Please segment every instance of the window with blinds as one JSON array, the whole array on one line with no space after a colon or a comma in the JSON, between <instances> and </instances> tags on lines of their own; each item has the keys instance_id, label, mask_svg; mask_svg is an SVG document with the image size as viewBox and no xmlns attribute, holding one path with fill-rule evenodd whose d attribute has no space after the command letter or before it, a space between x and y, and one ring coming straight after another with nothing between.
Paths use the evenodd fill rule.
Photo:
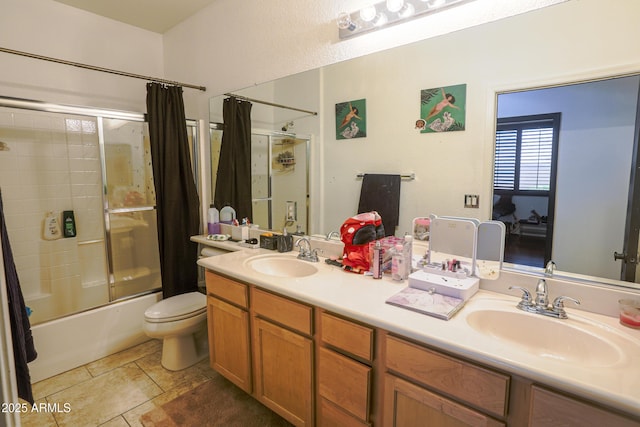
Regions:
<instances>
[{"instance_id":1,"label":"window with blinds","mask_svg":"<svg viewBox=\"0 0 640 427\"><path fill-rule=\"evenodd\" d=\"M552 178L552 166L559 126L559 114L545 120L540 116L522 117L507 119L499 119L496 135L494 175L494 190L505 192L529 192L544 193L550 190Z\"/></svg>"}]
</instances>

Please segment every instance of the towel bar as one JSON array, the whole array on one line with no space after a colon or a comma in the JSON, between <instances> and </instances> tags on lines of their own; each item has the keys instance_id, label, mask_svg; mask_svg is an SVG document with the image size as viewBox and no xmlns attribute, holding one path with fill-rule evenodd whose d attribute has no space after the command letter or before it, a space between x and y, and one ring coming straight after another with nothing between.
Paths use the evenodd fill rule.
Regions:
<instances>
[{"instance_id":1,"label":"towel bar","mask_svg":"<svg viewBox=\"0 0 640 427\"><path fill-rule=\"evenodd\" d=\"M401 174L401 179L410 180L414 180L415 178L415 173L409 173L407 174ZM356 176L357 179L361 179L363 178L365 174L363 173L358 173Z\"/></svg>"}]
</instances>

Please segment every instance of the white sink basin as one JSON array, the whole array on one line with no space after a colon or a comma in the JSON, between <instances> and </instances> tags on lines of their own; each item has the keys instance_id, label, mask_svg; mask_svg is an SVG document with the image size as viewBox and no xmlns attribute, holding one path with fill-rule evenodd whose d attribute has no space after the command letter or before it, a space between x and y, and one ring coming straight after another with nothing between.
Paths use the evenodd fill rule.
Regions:
<instances>
[{"instance_id":1,"label":"white sink basin","mask_svg":"<svg viewBox=\"0 0 640 427\"><path fill-rule=\"evenodd\" d=\"M312 275L318 272L318 268L311 262L298 259L289 255L264 255L250 258L245 261L245 265L257 272L262 274L279 277L304 277Z\"/></svg>"},{"instance_id":2,"label":"white sink basin","mask_svg":"<svg viewBox=\"0 0 640 427\"><path fill-rule=\"evenodd\" d=\"M609 327L584 320L576 317L563 320L525 312L500 303L498 308L482 308L472 309L466 316L466 322L476 331L485 335L491 339L506 342L529 354L553 361L592 367L605 367L619 365L627 361L627 354L637 354L640 350L640 344Z\"/></svg>"}]
</instances>

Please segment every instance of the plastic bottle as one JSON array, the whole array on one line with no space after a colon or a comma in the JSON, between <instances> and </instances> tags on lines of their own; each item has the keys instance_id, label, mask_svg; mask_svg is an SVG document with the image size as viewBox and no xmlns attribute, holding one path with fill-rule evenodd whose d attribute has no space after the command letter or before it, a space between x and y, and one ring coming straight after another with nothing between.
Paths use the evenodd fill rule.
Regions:
<instances>
[{"instance_id":1,"label":"plastic bottle","mask_svg":"<svg viewBox=\"0 0 640 427\"><path fill-rule=\"evenodd\" d=\"M402 244L396 244L394 252L392 256L392 279L397 281L401 281L405 279L406 272L404 252L404 248Z\"/></svg>"},{"instance_id":2,"label":"plastic bottle","mask_svg":"<svg viewBox=\"0 0 640 427\"><path fill-rule=\"evenodd\" d=\"M220 234L220 218L219 211L215 208L213 204L211 204L208 210L207 221L208 230L208 234Z\"/></svg>"},{"instance_id":3,"label":"plastic bottle","mask_svg":"<svg viewBox=\"0 0 640 427\"><path fill-rule=\"evenodd\" d=\"M53 212L49 211L46 215L44 222L43 237L46 240L53 240L58 239L62 237L58 219L57 215Z\"/></svg>"},{"instance_id":4,"label":"plastic bottle","mask_svg":"<svg viewBox=\"0 0 640 427\"><path fill-rule=\"evenodd\" d=\"M76 229L75 222L74 213L71 209L70 211L63 211L63 234L65 238L74 237L76 236Z\"/></svg>"},{"instance_id":5,"label":"plastic bottle","mask_svg":"<svg viewBox=\"0 0 640 427\"><path fill-rule=\"evenodd\" d=\"M413 245L413 235L406 233L404 236L403 251L405 263L406 271L404 276L405 280L413 271L412 247Z\"/></svg>"},{"instance_id":6,"label":"plastic bottle","mask_svg":"<svg viewBox=\"0 0 640 427\"><path fill-rule=\"evenodd\" d=\"M373 251L372 265L373 279L382 279L382 272L383 250L380 241L376 241Z\"/></svg>"}]
</instances>

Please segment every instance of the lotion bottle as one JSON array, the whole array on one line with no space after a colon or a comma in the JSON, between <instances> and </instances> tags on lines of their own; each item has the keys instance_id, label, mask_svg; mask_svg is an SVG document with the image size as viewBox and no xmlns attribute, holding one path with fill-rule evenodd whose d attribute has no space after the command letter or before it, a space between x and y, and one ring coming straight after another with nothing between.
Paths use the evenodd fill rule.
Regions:
<instances>
[{"instance_id":1,"label":"lotion bottle","mask_svg":"<svg viewBox=\"0 0 640 427\"><path fill-rule=\"evenodd\" d=\"M372 263L372 270L374 279L381 279L382 277L383 249L379 240L374 244Z\"/></svg>"},{"instance_id":2,"label":"lotion bottle","mask_svg":"<svg viewBox=\"0 0 640 427\"><path fill-rule=\"evenodd\" d=\"M208 210L207 221L208 230L208 234L220 234L220 218L219 211L215 208L213 204L211 204Z\"/></svg>"},{"instance_id":3,"label":"lotion bottle","mask_svg":"<svg viewBox=\"0 0 640 427\"><path fill-rule=\"evenodd\" d=\"M55 240L61 238L62 235L58 219L58 215L51 211L48 211L46 215L44 222L43 235L44 240Z\"/></svg>"},{"instance_id":4,"label":"lotion bottle","mask_svg":"<svg viewBox=\"0 0 640 427\"><path fill-rule=\"evenodd\" d=\"M398 244L395 246L395 250L392 256L392 279L398 281L402 281L405 279L406 269L405 264L404 249L402 244Z\"/></svg>"}]
</instances>

